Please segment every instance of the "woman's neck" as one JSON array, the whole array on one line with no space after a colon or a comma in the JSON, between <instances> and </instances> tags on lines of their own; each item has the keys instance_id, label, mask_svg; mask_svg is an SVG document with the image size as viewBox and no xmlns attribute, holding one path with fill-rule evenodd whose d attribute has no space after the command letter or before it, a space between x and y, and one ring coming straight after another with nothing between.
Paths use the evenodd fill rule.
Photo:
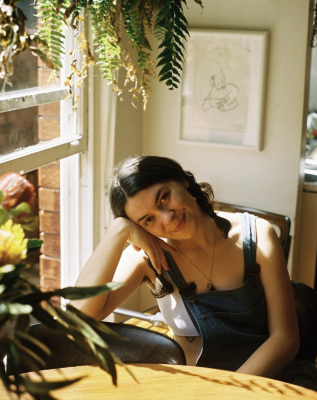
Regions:
<instances>
[{"instance_id":1,"label":"woman's neck","mask_svg":"<svg viewBox=\"0 0 317 400\"><path fill-rule=\"evenodd\" d=\"M217 227L215 222L213 218L204 213L201 214L199 226L193 237L188 239L181 240L173 240L174 244L176 244L180 249L184 248L188 251L193 251L202 250L211 246L222 237L220 230Z\"/></svg>"}]
</instances>

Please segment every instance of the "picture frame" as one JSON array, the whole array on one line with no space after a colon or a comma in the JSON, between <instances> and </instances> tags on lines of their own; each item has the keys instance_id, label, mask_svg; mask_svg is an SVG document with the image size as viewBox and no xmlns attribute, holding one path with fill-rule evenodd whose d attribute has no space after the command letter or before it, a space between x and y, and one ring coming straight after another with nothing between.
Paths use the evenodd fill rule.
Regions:
<instances>
[{"instance_id":1,"label":"picture frame","mask_svg":"<svg viewBox=\"0 0 317 400\"><path fill-rule=\"evenodd\" d=\"M215 145L241 147L260 151L262 147L262 138L266 73L268 38L268 32L264 31L208 30L190 30L190 40L186 43L185 64L182 81L180 115L180 141L184 143L210 144Z\"/></svg>"}]
</instances>

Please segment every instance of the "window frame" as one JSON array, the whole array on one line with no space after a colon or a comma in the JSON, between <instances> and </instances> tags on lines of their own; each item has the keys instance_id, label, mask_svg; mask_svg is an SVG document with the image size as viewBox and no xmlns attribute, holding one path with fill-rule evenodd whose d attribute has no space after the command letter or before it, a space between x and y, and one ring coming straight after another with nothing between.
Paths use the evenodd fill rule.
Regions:
<instances>
[{"instance_id":1,"label":"window frame","mask_svg":"<svg viewBox=\"0 0 317 400\"><path fill-rule=\"evenodd\" d=\"M88 70L88 75L79 91L79 100L75 120L76 126L74 135L66 136L69 117L69 105L63 100L66 112L61 111L61 137L34 145L5 155L0 156L0 175L10 171L25 173L59 160L61 161L60 184L60 196L61 278L61 287L74 285L82 268L98 244L106 229L110 220L107 204L108 172L113 168L115 124L117 97L112 88L95 67ZM92 30L87 20L86 29L88 40L92 43ZM67 76L67 60L66 67L61 76ZM71 40L66 36L66 45ZM30 94L33 89L26 89Z\"/></svg>"},{"instance_id":2,"label":"window frame","mask_svg":"<svg viewBox=\"0 0 317 400\"><path fill-rule=\"evenodd\" d=\"M76 93L79 97L77 112L73 112L75 87L76 80L73 85L73 95L69 96L68 90L63 83L59 85L49 85L8 92L4 94L0 94L0 112L8 112L12 111L60 101L60 127L61 125L60 137L32 145L0 156L0 175L10 171L22 173L25 173L74 154L83 152L87 150L87 135L86 122L84 116L85 98L85 84L80 88L76 88ZM65 81L66 77L70 72L70 50L76 48L76 40L73 30L67 29L65 33L65 58L63 62L64 66L59 73L61 82ZM81 64L83 55L79 54L78 59Z\"/></svg>"}]
</instances>

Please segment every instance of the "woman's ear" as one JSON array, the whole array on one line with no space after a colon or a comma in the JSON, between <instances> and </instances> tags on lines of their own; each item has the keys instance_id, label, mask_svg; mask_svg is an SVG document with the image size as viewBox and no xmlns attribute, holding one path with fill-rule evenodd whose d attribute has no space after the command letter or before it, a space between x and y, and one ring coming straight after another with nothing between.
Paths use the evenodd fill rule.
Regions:
<instances>
[{"instance_id":1,"label":"woman's ear","mask_svg":"<svg viewBox=\"0 0 317 400\"><path fill-rule=\"evenodd\" d=\"M185 188L188 189L189 185L189 182L186 180L184 180L183 183Z\"/></svg>"}]
</instances>

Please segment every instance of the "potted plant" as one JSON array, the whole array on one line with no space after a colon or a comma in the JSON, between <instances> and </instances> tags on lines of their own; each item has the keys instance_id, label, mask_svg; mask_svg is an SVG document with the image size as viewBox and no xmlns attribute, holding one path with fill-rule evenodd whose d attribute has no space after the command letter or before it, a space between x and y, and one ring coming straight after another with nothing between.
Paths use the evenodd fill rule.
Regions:
<instances>
[{"instance_id":1,"label":"potted plant","mask_svg":"<svg viewBox=\"0 0 317 400\"><path fill-rule=\"evenodd\" d=\"M72 307L63 309L53 301L53 297L59 296L65 299L81 299L97 295L118 288L120 284L110 283L102 286L90 288L75 288L71 287L48 292L44 292L37 286L24 277L23 273L27 267L27 254L41 247L42 241L37 239L26 239L23 227L32 221L31 209L34 197L34 188L25 178L15 173L8 173L0 178L0 350L0 377L3 384L9 393L14 393L19 397L28 392L31 399L53 399L50 391L70 384L75 381L64 380L52 382L46 382L41 374L39 369L45 369L45 361L38 355L42 353L49 356L51 350L28 334L31 317L51 328L65 334L93 356L97 364L112 376L112 382L116 384L116 363L122 364L120 360L113 354L98 333L102 332L111 335L111 330L101 323L89 317ZM20 367L22 363L38 374L39 378L36 382L26 375L20 375ZM31 350L35 345L41 352ZM10 370L10 377L7 371ZM33 345L28 347L28 343Z\"/></svg>"},{"instance_id":2,"label":"potted plant","mask_svg":"<svg viewBox=\"0 0 317 400\"><path fill-rule=\"evenodd\" d=\"M40 29L36 35L27 34L25 28L25 17L22 11L18 6L18 0L0 0L0 80L2 79L4 87L13 72L13 59L28 48L50 68L57 70L61 65L60 59L63 54L63 47L66 27L74 29L78 37L78 46L84 53L83 64L78 67L75 55L72 64L72 71L65 84L71 88L72 75L78 75L80 82L87 74L87 68L95 64L94 58L91 51L92 46L98 56L97 64L103 76L112 84L115 91L120 95L123 89L118 85L117 75L119 70L126 70L125 86L129 81L132 85L129 90L135 100L139 95L143 98L144 109L151 91L149 79L155 76L155 69L158 69L158 80L165 82L169 89L177 88L180 82L183 63L184 40L188 38L188 23L184 15L183 6L187 7L186 0L92 0L88 1L78 0L38 0L37 5ZM151 58L152 46L148 38L149 31L153 31L158 43L159 53L156 66ZM93 43L89 43L83 34L81 26L85 19L90 18L93 34ZM132 59L132 48L136 53L137 62ZM202 7L202 0L193 1Z\"/></svg>"}]
</instances>

